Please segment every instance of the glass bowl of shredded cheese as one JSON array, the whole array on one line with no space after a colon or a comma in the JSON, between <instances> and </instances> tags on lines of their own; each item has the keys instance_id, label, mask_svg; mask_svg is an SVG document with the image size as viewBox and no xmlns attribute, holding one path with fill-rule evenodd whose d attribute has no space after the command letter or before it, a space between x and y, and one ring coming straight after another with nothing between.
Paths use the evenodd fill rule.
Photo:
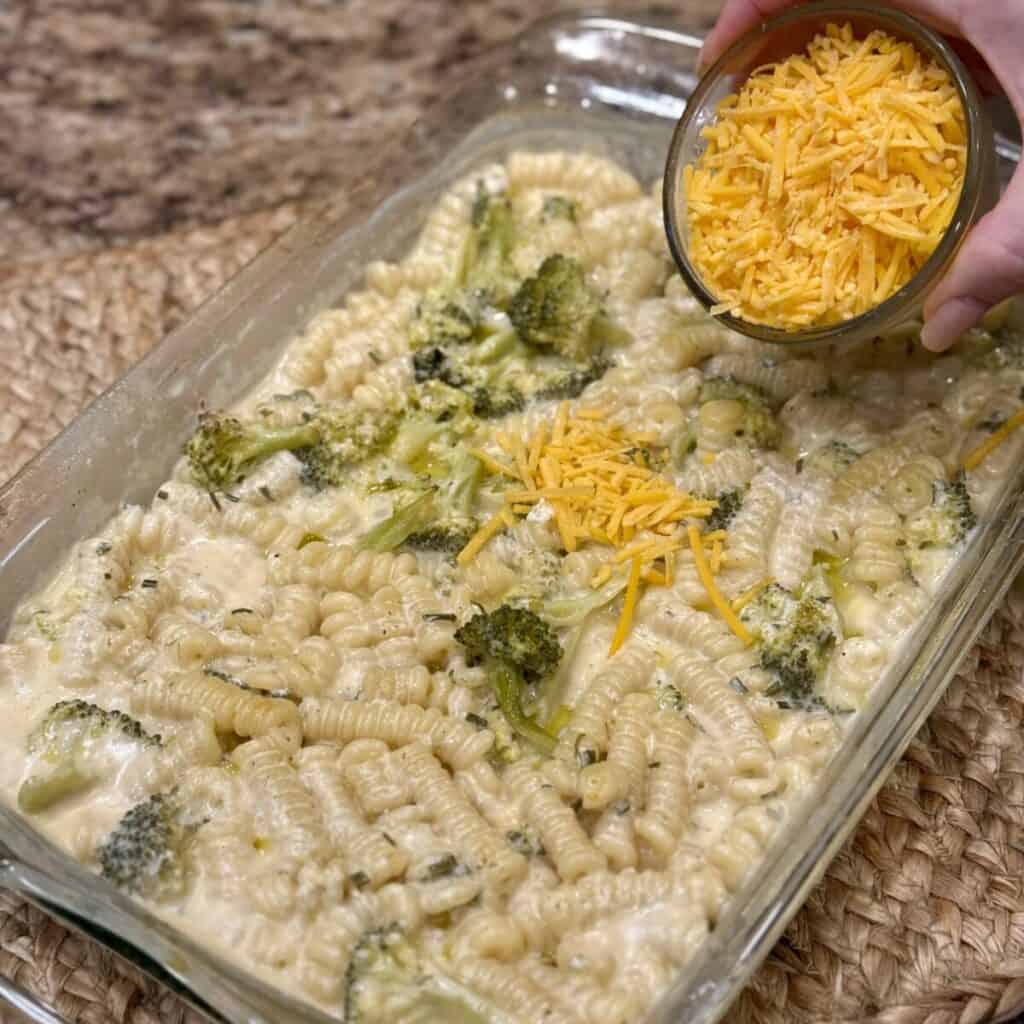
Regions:
<instances>
[{"instance_id":1,"label":"glass bowl of shredded cheese","mask_svg":"<svg viewBox=\"0 0 1024 1024\"><path fill-rule=\"evenodd\" d=\"M880 334L917 315L925 297L953 259L969 228L998 198L993 132L977 86L943 37L901 11L866 4L822 2L795 8L763 23L731 47L704 75L676 128L666 165L664 202L669 244L683 277L704 305L729 327L761 341L796 343L853 341Z\"/></svg>"}]
</instances>

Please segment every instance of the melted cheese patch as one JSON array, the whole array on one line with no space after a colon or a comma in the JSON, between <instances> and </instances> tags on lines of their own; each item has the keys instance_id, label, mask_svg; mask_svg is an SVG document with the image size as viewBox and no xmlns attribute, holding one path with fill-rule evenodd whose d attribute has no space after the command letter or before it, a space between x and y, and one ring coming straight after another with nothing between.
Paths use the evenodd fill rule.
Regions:
<instances>
[{"instance_id":1,"label":"melted cheese patch","mask_svg":"<svg viewBox=\"0 0 1024 1024\"><path fill-rule=\"evenodd\" d=\"M858 41L849 26L830 25L802 53L754 71L738 92L722 101L716 122L703 130L708 149L683 171L692 262L706 285L719 300L712 312L729 312L745 320L792 330L849 319L877 305L908 283L936 248L957 207L965 175L965 116L959 94L948 73L909 44L877 30Z\"/></svg>"}]
</instances>

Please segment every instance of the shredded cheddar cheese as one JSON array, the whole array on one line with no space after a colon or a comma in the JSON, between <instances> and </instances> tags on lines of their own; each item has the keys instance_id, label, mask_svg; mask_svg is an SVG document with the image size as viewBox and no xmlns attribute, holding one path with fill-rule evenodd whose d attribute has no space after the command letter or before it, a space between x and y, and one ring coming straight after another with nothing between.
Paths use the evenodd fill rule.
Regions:
<instances>
[{"instance_id":1,"label":"shredded cheddar cheese","mask_svg":"<svg viewBox=\"0 0 1024 1024\"><path fill-rule=\"evenodd\" d=\"M909 281L936 248L957 207L966 171L965 114L950 75L911 45L878 30L858 41L849 25L830 25L810 42L805 52L755 70L738 92L721 102L716 122L702 130L708 149L683 171L692 263L718 301L713 311L789 330L849 319L882 302Z\"/></svg>"},{"instance_id":2,"label":"shredded cheddar cheese","mask_svg":"<svg viewBox=\"0 0 1024 1024\"><path fill-rule=\"evenodd\" d=\"M464 565L470 562L488 542L504 528L514 524L514 520L508 510L503 508L483 525L462 550L457 557L458 564Z\"/></svg>"},{"instance_id":3,"label":"shredded cheddar cheese","mask_svg":"<svg viewBox=\"0 0 1024 1024\"><path fill-rule=\"evenodd\" d=\"M675 555L686 546L686 525L711 515L717 503L681 491L651 467L648 446L655 440L650 434L630 431L607 421L602 411L585 407L571 413L569 403L561 403L551 423L541 423L529 438L499 434L495 439L512 464L478 448L472 451L489 473L520 482L503 493L504 508L485 523L458 555L459 564L467 564L498 534L542 502L549 506L565 552L595 543L614 549L607 563L595 571L590 584L598 589L630 563L629 581L611 653L616 652L628 636L641 586L671 586L675 578ZM721 567L726 536L724 529L705 534L700 544L708 544L715 574Z\"/></svg>"},{"instance_id":4,"label":"shredded cheddar cheese","mask_svg":"<svg viewBox=\"0 0 1024 1024\"><path fill-rule=\"evenodd\" d=\"M719 590L705 556L699 528L690 524L687 531L698 575L713 605L738 638L748 645L753 642L753 638Z\"/></svg>"},{"instance_id":5,"label":"shredded cheddar cheese","mask_svg":"<svg viewBox=\"0 0 1024 1024\"><path fill-rule=\"evenodd\" d=\"M963 469L967 471L974 470L1017 429L1024 424L1024 410L1020 410L1011 416L982 443L965 456L962 462Z\"/></svg>"},{"instance_id":6,"label":"shredded cheddar cheese","mask_svg":"<svg viewBox=\"0 0 1024 1024\"><path fill-rule=\"evenodd\" d=\"M627 639L632 622L633 615L637 601L641 576L642 559L634 556L622 611L609 651L610 656L615 654Z\"/></svg>"},{"instance_id":7,"label":"shredded cheddar cheese","mask_svg":"<svg viewBox=\"0 0 1024 1024\"><path fill-rule=\"evenodd\" d=\"M772 584L773 581L769 578L765 578L754 584L734 599L731 606L734 612L738 613L750 603L759 596L759 594Z\"/></svg>"}]
</instances>

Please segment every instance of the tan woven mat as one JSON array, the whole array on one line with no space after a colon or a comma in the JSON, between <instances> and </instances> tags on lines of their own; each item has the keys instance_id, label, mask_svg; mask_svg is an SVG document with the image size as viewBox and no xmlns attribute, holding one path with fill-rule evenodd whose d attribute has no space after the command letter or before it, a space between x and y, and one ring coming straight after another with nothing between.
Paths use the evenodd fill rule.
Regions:
<instances>
[{"instance_id":1,"label":"tan woven mat","mask_svg":"<svg viewBox=\"0 0 1024 1024\"><path fill-rule=\"evenodd\" d=\"M4 479L176 323L293 221L309 200L351 182L358 145L411 118L435 89L438 73L551 5L539 0L467 3L408 0L246 4L242 0L10 3L0 2L0 325L0 480ZM941 704L734 1011L735 1022L879 1021L888 1024L973 1024L1024 1009L1024 588L1004 602ZM78 1024L175 1024L198 1019L178 1001L123 962L0 891L0 970ZM718 2L679 3L682 23L704 29Z\"/></svg>"}]
</instances>

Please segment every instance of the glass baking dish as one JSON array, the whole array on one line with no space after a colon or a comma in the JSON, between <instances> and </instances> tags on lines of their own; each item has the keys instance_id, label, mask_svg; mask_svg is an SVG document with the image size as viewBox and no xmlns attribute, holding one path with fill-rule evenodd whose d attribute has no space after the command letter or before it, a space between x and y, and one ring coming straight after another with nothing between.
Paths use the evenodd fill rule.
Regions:
<instances>
[{"instance_id":1,"label":"glass baking dish","mask_svg":"<svg viewBox=\"0 0 1024 1024\"><path fill-rule=\"evenodd\" d=\"M606 17L574 15L545 20L478 63L472 76L367 171L363 186L274 244L95 403L0 492L0 636L19 602L43 582L77 539L93 534L124 502L148 501L176 459L200 407L231 403L254 386L273 363L284 344L308 319L343 296L371 259L394 259L407 248L437 196L471 168L523 148L584 148L616 158L645 182L660 178L673 126L695 84L699 39L674 30L668 21L644 24ZM776 844L737 896L703 948L648 1017L650 1022L710 1023L722 1015L807 895L934 704L1024 560L1024 477L1017 475L953 572L943 601L933 609L821 780L821 793L794 818L787 844ZM22 816L0 805L0 882L139 965L210 1016L234 1022L324 1022L333 1019L280 993L197 945L104 883L36 833ZM1018 152L1013 144L1000 140L1001 170L1007 180Z\"/></svg>"}]
</instances>

